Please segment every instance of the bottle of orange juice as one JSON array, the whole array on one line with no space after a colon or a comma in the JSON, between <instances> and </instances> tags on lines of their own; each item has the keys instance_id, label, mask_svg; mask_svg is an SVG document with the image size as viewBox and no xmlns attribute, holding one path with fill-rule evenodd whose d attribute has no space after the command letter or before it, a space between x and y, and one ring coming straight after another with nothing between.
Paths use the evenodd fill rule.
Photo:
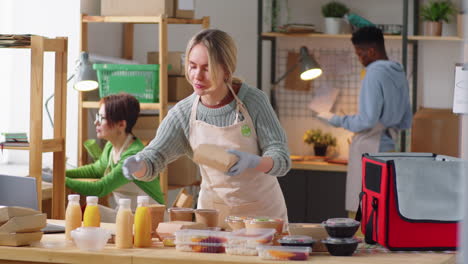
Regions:
<instances>
[{"instance_id":1,"label":"bottle of orange juice","mask_svg":"<svg viewBox=\"0 0 468 264\"><path fill-rule=\"evenodd\" d=\"M96 196L87 196L86 200L87 204L84 212L83 221L83 226L86 227L100 227L100 214L98 206L98 197Z\"/></svg>"},{"instance_id":2,"label":"bottle of orange juice","mask_svg":"<svg viewBox=\"0 0 468 264\"><path fill-rule=\"evenodd\" d=\"M116 232L115 243L117 248L133 248L133 225L134 217L130 207L131 203L131 199L119 199L119 208L117 213L116 222Z\"/></svg>"},{"instance_id":3,"label":"bottle of orange juice","mask_svg":"<svg viewBox=\"0 0 468 264\"><path fill-rule=\"evenodd\" d=\"M67 240L71 240L71 231L79 227L81 227L82 221L82 213L81 208L79 203L80 197L79 195L75 194L71 194L69 195L68 196L68 203L65 214L65 235Z\"/></svg>"},{"instance_id":4,"label":"bottle of orange juice","mask_svg":"<svg viewBox=\"0 0 468 264\"><path fill-rule=\"evenodd\" d=\"M151 239L151 215L148 207L149 201L149 196L138 196L137 201L138 205L135 213L134 228L134 247L150 247L152 242Z\"/></svg>"}]
</instances>

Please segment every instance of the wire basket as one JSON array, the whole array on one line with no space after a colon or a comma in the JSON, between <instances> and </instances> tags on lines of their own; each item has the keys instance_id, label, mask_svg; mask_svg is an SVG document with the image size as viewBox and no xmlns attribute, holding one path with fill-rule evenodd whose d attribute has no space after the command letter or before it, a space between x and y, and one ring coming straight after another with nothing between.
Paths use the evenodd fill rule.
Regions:
<instances>
[{"instance_id":1,"label":"wire basket","mask_svg":"<svg viewBox=\"0 0 468 264\"><path fill-rule=\"evenodd\" d=\"M141 102L151 103L159 101L159 65L155 64L133 65L135 64L93 64L93 69L97 70L97 75L99 83L99 94L101 98L112 94L116 94L121 92L125 92L135 96L138 101Z\"/></svg>"}]
</instances>

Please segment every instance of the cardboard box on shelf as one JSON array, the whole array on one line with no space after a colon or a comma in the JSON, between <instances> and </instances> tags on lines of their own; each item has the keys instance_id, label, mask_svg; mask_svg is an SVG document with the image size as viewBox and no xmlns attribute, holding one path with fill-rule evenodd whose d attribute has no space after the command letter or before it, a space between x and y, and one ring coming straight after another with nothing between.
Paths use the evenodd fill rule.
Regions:
<instances>
[{"instance_id":1,"label":"cardboard box on shelf","mask_svg":"<svg viewBox=\"0 0 468 264\"><path fill-rule=\"evenodd\" d=\"M184 155L180 157L180 158L173 162L168 165L168 181L169 185L181 185L185 186L194 184L195 182L199 181L198 167L191 159Z\"/></svg>"},{"instance_id":2,"label":"cardboard box on shelf","mask_svg":"<svg viewBox=\"0 0 468 264\"><path fill-rule=\"evenodd\" d=\"M143 115L138 117L138 119L135 125L132 130L132 133L144 143L145 145L155 137L157 129L159 125L159 116L155 115Z\"/></svg>"},{"instance_id":3,"label":"cardboard box on shelf","mask_svg":"<svg viewBox=\"0 0 468 264\"><path fill-rule=\"evenodd\" d=\"M189 96L193 93L193 89L191 85L184 76L169 76L168 81L168 100L171 102L176 102L181 100Z\"/></svg>"},{"instance_id":4,"label":"cardboard box on shelf","mask_svg":"<svg viewBox=\"0 0 468 264\"><path fill-rule=\"evenodd\" d=\"M174 0L175 2L174 12L176 18L186 18L190 19L194 18L195 10L195 0Z\"/></svg>"},{"instance_id":5,"label":"cardboard box on shelf","mask_svg":"<svg viewBox=\"0 0 468 264\"><path fill-rule=\"evenodd\" d=\"M92 16L98 16L102 13L100 12L101 8L101 0L81 0L80 3L80 11L82 14L86 14Z\"/></svg>"},{"instance_id":6,"label":"cardboard box on shelf","mask_svg":"<svg viewBox=\"0 0 468 264\"><path fill-rule=\"evenodd\" d=\"M168 63L171 67L168 71L169 76L170 75L184 75L185 73L184 62L185 58L184 56L184 52L178 51L172 51L168 53L167 57ZM150 64L159 64L159 52L148 52L147 55L147 63Z\"/></svg>"},{"instance_id":7,"label":"cardboard box on shelf","mask_svg":"<svg viewBox=\"0 0 468 264\"><path fill-rule=\"evenodd\" d=\"M169 17L174 17L174 0L135 0L131 1L125 0L101 0L101 15L104 16L157 16L165 14Z\"/></svg>"},{"instance_id":8,"label":"cardboard box on shelf","mask_svg":"<svg viewBox=\"0 0 468 264\"><path fill-rule=\"evenodd\" d=\"M420 108L414 115L413 120L411 138L411 152L427 152L457 157L460 157L460 123L459 116L453 113L451 109Z\"/></svg>"}]
</instances>

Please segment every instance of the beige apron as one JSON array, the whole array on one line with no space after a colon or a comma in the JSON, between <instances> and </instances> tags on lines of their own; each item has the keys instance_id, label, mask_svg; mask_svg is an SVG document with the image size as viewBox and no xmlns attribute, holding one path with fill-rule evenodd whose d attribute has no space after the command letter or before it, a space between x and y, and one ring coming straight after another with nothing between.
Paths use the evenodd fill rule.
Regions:
<instances>
[{"instance_id":1,"label":"beige apron","mask_svg":"<svg viewBox=\"0 0 468 264\"><path fill-rule=\"evenodd\" d=\"M346 210L348 211L357 212L359 201L359 193L361 192L362 178L362 164L361 162L362 154L367 153L375 153L379 152L380 140L383 133L387 130L394 141L398 132L392 128L385 128L380 122L376 126L369 130L357 133L353 136L349 152L349 158L346 182Z\"/></svg>"},{"instance_id":2,"label":"beige apron","mask_svg":"<svg viewBox=\"0 0 468 264\"><path fill-rule=\"evenodd\" d=\"M225 217L230 215L245 216L263 216L276 218L280 218L287 222L287 212L284 198L278 182L277 178L258 171L254 169L247 169L242 173L236 176L228 176L222 172L200 164L200 171L202 178L202 182L198 200L198 208L205 209L219 209L218 224L226 228ZM237 103L236 112L236 118L234 124L224 127L218 127L196 119L197 106L200 100L199 96L196 97L192 106L190 120L190 128L189 139L192 149L196 149L201 144L214 144L222 147L226 149L233 149L258 155L260 155L255 127L248 112L235 93L231 90ZM244 117L244 121L239 121L239 111Z\"/></svg>"}]
</instances>

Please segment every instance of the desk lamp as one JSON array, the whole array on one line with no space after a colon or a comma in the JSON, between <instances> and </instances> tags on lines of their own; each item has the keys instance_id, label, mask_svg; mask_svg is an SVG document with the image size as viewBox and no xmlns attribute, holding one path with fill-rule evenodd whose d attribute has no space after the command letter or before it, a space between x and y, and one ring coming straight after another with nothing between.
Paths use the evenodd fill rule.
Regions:
<instances>
[{"instance_id":1,"label":"desk lamp","mask_svg":"<svg viewBox=\"0 0 468 264\"><path fill-rule=\"evenodd\" d=\"M312 80L322 75L322 70L317 62L314 57L309 55L307 47L303 46L300 49L299 59L297 63L296 63L289 69L277 80L273 83L273 87L281 81L289 74L300 64L300 73L301 71L300 77L302 80L307 81ZM276 111L276 102L274 90L271 93L271 102L272 106Z\"/></svg>"},{"instance_id":2,"label":"desk lamp","mask_svg":"<svg viewBox=\"0 0 468 264\"><path fill-rule=\"evenodd\" d=\"M76 79L74 83L73 88L78 91L91 91L97 89L99 86L97 79L96 71L92 69L92 63L90 62L88 53L84 52L81 52L76 64L75 73L67 79L67 83L74 79ZM45 106L48 117L52 127L54 126L50 113L48 109L48 104L50 100L54 97L53 93L46 101Z\"/></svg>"}]
</instances>

